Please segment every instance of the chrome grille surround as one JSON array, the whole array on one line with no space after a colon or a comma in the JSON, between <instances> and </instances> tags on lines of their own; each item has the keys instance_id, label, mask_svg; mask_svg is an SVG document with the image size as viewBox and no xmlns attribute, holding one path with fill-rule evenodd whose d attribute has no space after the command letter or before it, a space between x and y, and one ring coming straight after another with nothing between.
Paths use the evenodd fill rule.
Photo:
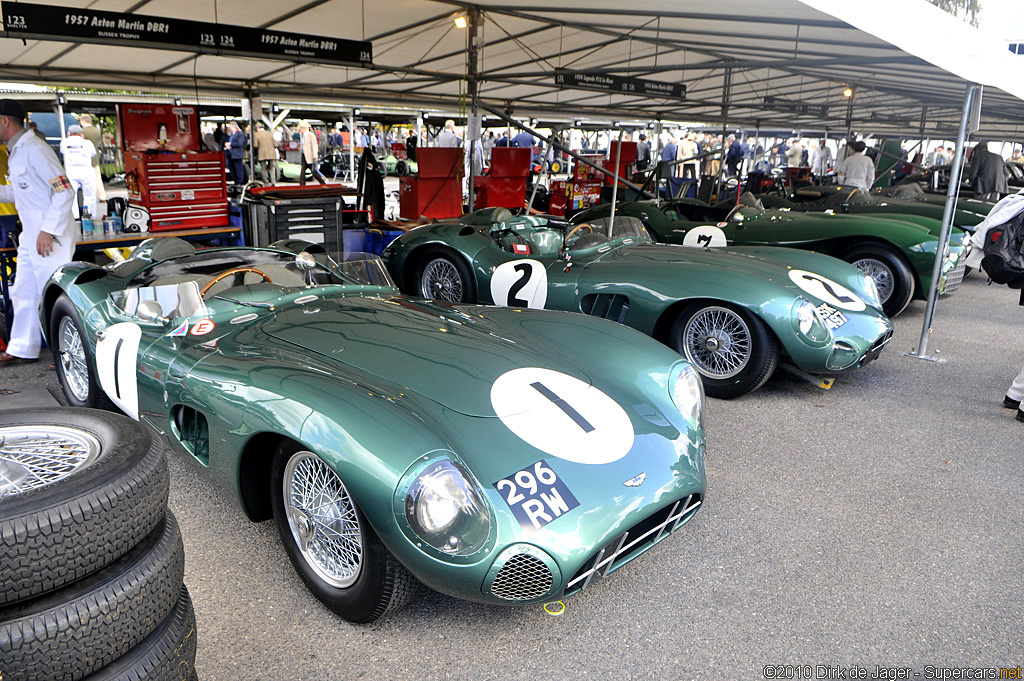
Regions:
<instances>
[{"instance_id":1,"label":"chrome grille surround","mask_svg":"<svg viewBox=\"0 0 1024 681\"><path fill-rule=\"evenodd\" d=\"M615 538L583 566L566 585L565 596L584 590L595 576L603 577L629 562L666 537L691 519L702 503L702 494L693 493L652 514Z\"/></svg>"},{"instance_id":2,"label":"chrome grille surround","mask_svg":"<svg viewBox=\"0 0 1024 681\"><path fill-rule=\"evenodd\" d=\"M943 284L942 293L948 295L955 293L959 288L965 275L966 267L966 257L961 257L957 266L945 275Z\"/></svg>"},{"instance_id":3,"label":"chrome grille surround","mask_svg":"<svg viewBox=\"0 0 1024 681\"><path fill-rule=\"evenodd\" d=\"M556 564L550 556L536 547L526 544L515 544L503 551L495 560L485 580L483 591L498 599L510 602L523 602L536 601L550 594L560 574Z\"/></svg>"}]
</instances>

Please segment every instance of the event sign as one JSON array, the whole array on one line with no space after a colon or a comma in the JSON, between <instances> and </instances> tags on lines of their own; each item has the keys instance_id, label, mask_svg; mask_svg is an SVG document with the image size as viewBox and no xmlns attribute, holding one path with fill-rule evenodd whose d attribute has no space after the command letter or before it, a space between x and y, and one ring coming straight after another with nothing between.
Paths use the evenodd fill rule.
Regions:
<instances>
[{"instance_id":1,"label":"event sign","mask_svg":"<svg viewBox=\"0 0 1024 681\"><path fill-rule=\"evenodd\" d=\"M218 54L228 56L236 55L307 62L353 65L372 65L372 42L357 41L214 23L78 8L71 8L23 2L2 4L5 37L140 46Z\"/></svg>"},{"instance_id":2,"label":"event sign","mask_svg":"<svg viewBox=\"0 0 1024 681\"><path fill-rule=\"evenodd\" d=\"M562 88L575 88L659 98L686 99L686 85L682 83L673 83L583 71L556 70L554 76L556 85Z\"/></svg>"}]
</instances>

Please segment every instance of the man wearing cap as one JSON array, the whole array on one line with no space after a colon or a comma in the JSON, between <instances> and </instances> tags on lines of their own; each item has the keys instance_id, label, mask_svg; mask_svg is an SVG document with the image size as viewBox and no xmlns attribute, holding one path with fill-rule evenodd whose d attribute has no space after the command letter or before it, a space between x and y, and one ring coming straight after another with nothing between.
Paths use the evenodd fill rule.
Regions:
<instances>
[{"instance_id":1,"label":"man wearing cap","mask_svg":"<svg viewBox=\"0 0 1024 681\"><path fill-rule=\"evenodd\" d=\"M60 150L63 157L67 176L71 182L76 196L78 191L82 192L83 209L92 217L99 217L97 210L98 197L96 185L96 175L92 165L92 159L96 157L97 151L92 142L84 138L82 126L72 125L67 128L67 137L60 142ZM72 205L74 217L79 218L79 209L78 202L74 201Z\"/></svg>"},{"instance_id":2,"label":"man wearing cap","mask_svg":"<svg viewBox=\"0 0 1024 681\"><path fill-rule=\"evenodd\" d=\"M23 226L17 252L18 272L10 293L13 305L14 319L6 352L0 353L0 363L32 362L38 359L41 341L38 312L43 286L56 269L72 259L75 241L71 210L74 194L72 186L56 156L43 140L25 130L24 123L26 112L17 101L0 98L0 142L6 144L9 154L8 174L10 185L0 186L0 202L14 202Z\"/></svg>"}]
</instances>

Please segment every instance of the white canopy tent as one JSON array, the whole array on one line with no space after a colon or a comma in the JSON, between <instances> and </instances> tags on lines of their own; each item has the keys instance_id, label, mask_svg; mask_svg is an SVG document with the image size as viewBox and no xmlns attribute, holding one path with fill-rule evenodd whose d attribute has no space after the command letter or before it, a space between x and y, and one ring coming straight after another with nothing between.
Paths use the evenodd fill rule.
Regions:
<instances>
[{"instance_id":1,"label":"white canopy tent","mask_svg":"<svg viewBox=\"0 0 1024 681\"><path fill-rule=\"evenodd\" d=\"M996 54L963 37L973 30L949 17L945 28L935 29L933 9L922 0L906 0L882 11L880 0L843 4L828 0L722 0L712 5L655 0L628 6L617 0L554 3L537 0L462 2L453 0L156 0L60 0L64 6L273 29L308 35L373 41L373 67L330 65L172 50L156 45L106 45L9 37L0 40L0 80L175 93L236 95L257 90L266 100L278 98L443 108L452 111L465 107L467 30L458 28L452 19L469 9L478 8L481 27L479 72L481 102L521 115L719 122L727 116L730 125L782 128L830 128L944 138L955 135L966 80L985 78L986 89L981 134L1005 139L1024 136L1019 106L1024 90L1011 67L968 69L962 65L988 60ZM685 100L558 88L553 77L558 68L687 84ZM906 36L935 35L937 29L946 33L934 54ZM10 14L21 4L7 1L1 7ZM1002 59L1021 61L1003 47ZM855 93L849 100L842 95L848 85ZM907 27L905 12L917 19Z\"/></svg>"}]
</instances>

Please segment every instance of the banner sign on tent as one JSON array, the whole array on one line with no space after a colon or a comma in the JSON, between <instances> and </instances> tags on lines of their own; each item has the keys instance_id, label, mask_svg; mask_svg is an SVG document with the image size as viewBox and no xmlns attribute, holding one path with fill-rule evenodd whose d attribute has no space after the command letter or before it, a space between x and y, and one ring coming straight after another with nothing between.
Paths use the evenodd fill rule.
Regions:
<instances>
[{"instance_id":1,"label":"banner sign on tent","mask_svg":"<svg viewBox=\"0 0 1024 681\"><path fill-rule=\"evenodd\" d=\"M554 76L556 85L562 88L576 88L660 98L686 99L686 85L682 83L672 83L582 71L556 70Z\"/></svg>"},{"instance_id":2,"label":"banner sign on tent","mask_svg":"<svg viewBox=\"0 0 1024 681\"><path fill-rule=\"evenodd\" d=\"M139 46L219 54L227 56L239 55L307 62L353 65L370 65L372 61L372 43L213 23L77 8L70 8L22 2L8 3L2 5L4 30L7 37Z\"/></svg>"},{"instance_id":3,"label":"banner sign on tent","mask_svg":"<svg viewBox=\"0 0 1024 681\"><path fill-rule=\"evenodd\" d=\"M803 102L791 100L771 95L767 95L763 97L763 104L767 107L779 110L800 114L812 115L824 118L828 116L829 105L823 104L811 104Z\"/></svg>"}]
</instances>

